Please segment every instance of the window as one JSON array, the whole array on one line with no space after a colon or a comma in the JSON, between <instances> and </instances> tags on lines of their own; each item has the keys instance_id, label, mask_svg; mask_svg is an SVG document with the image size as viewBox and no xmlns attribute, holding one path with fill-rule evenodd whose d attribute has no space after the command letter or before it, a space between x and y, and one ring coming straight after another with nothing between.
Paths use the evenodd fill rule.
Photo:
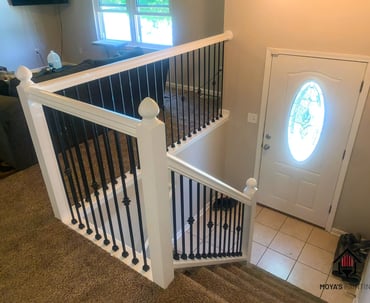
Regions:
<instances>
[{"instance_id":1,"label":"window","mask_svg":"<svg viewBox=\"0 0 370 303\"><path fill-rule=\"evenodd\" d=\"M324 103L324 99L322 91L319 85L313 81L307 82L301 87L294 100L292 106L289 116L288 135L288 142L291 153L295 160L300 162L309 158L314 151L317 145L323 128L325 112Z\"/></svg>"},{"instance_id":2,"label":"window","mask_svg":"<svg viewBox=\"0 0 370 303\"><path fill-rule=\"evenodd\" d=\"M172 34L172 20L170 8L170 0L95 0L95 10L96 14L99 39L117 40L124 41L130 41L136 43L154 44L161 45L173 45Z\"/></svg>"}]
</instances>

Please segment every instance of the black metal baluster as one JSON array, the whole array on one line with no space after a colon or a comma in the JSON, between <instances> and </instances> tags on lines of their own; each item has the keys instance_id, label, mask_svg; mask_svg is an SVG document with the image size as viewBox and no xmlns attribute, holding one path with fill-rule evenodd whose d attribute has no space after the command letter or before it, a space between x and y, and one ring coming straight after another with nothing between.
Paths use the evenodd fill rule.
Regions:
<instances>
[{"instance_id":1,"label":"black metal baluster","mask_svg":"<svg viewBox=\"0 0 370 303\"><path fill-rule=\"evenodd\" d=\"M207 47L208 53L208 57L207 55L208 61L208 67L207 71L208 75L207 82L206 81L207 85L207 125L210 125L210 90L211 72L211 50L210 46Z\"/></svg>"},{"instance_id":2,"label":"black metal baluster","mask_svg":"<svg viewBox=\"0 0 370 303\"><path fill-rule=\"evenodd\" d=\"M237 221L236 215L237 217L237 204L234 208L233 221L233 228L232 243L232 247L231 256L235 257L235 239L237 226L236 223L237 225L236 219Z\"/></svg>"},{"instance_id":3,"label":"black metal baluster","mask_svg":"<svg viewBox=\"0 0 370 303\"><path fill-rule=\"evenodd\" d=\"M212 122L215 122L215 110L216 102L215 104L216 96L216 59L216 46L214 45L212 46L213 50L213 69L212 86L212 91L213 89L212 98Z\"/></svg>"},{"instance_id":4,"label":"black metal baluster","mask_svg":"<svg viewBox=\"0 0 370 303\"><path fill-rule=\"evenodd\" d=\"M243 204L240 202L238 203L241 203L241 210L242 214L241 215L240 232L240 237L239 252L239 256L242 256L242 251L243 235L244 218L245 210L245 204Z\"/></svg>"},{"instance_id":5,"label":"black metal baluster","mask_svg":"<svg viewBox=\"0 0 370 303\"><path fill-rule=\"evenodd\" d=\"M221 73L220 72L221 77L220 82L221 90L220 88L221 93L220 102L220 117L223 117L222 113L223 105L223 85L224 67L224 42L222 42L222 47L221 64L221 69L220 67Z\"/></svg>"},{"instance_id":6,"label":"black metal baluster","mask_svg":"<svg viewBox=\"0 0 370 303\"><path fill-rule=\"evenodd\" d=\"M147 90L147 96L150 97L150 93L149 80L148 69L148 65L145 65L145 74L146 78ZM154 75L155 77L155 71L154 64L153 62ZM158 101L156 98L155 102L157 103Z\"/></svg>"},{"instance_id":7,"label":"black metal baluster","mask_svg":"<svg viewBox=\"0 0 370 303\"><path fill-rule=\"evenodd\" d=\"M165 84L166 78L165 80L165 75L163 67L163 60L161 60L159 64L160 64L160 83L158 84L156 73L154 73L155 75L155 80L156 94L156 98L159 99L159 97L157 91L157 85L160 85L162 90L162 99L157 101L159 102L157 103L161 104L162 116L163 121L166 126L168 124L166 124L165 105L164 99L165 89ZM167 126L165 130L166 132L167 135Z\"/></svg>"},{"instance_id":8,"label":"black metal baluster","mask_svg":"<svg viewBox=\"0 0 370 303\"><path fill-rule=\"evenodd\" d=\"M117 220L120 238L122 245L123 251L125 251L125 243L123 231L122 227L121 216L119 207L117 194L116 189L116 184L117 182L115 176L115 171L113 163L113 157L111 152L111 148L107 132L104 132L104 137L105 149L106 159L108 163L108 167L110 178L114 204L115 206ZM113 248L114 252L118 250L118 246L116 244ZM113 132L114 138L118 134L114 131Z\"/></svg>"},{"instance_id":9,"label":"black metal baluster","mask_svg":"<svg viewBox=\"0 0 370 303\"><path fill-rule=\"evenodd\" d=\"M201 183L197 182L197 234L197 251L195 256L198 260L199 259L201 258L200 249L200 184Z\"/></svg>"},{"instance_id":10,"label":"black metal baluster","mask_svg":"<svg viewBox=\"0 0 370 303\"><path fill-rule=\"evenodd\" d=\"M238 202L238 224L236 229L237 231L236 249L236 251L235 255L238 256L240 252L239 249L241 248L239 247L240 241L241 224L241 202Z\"/></svg>"},{"instance_id":11,"label":"black metal baluster","mask_svg":"<svg viewBox=\"0 0 370 303\"><path fill-rule=\"evenodd\" d=\"M222 255L222 241L223 231L222 233L223 225L223 219L224 203L224 198L222 193L220 196L220 209L219 207L220 213L219 211L220 215L219 230L219 246L218 257L221 257Z\"/></svg>"},{"instance_id":12,"label":"black metal baluster","mask_svg":"<svg viewBox=\"0 0 370 303\"><path fill-rule=\"evenodd\" d=\"M179 113L179 104L178 106L179 99L178 88L177 71L177 59L175 56L174 65L175 83L176 107L176 111L177 135L177 144L181 144L180 135L180 130Z\"/></svg>"},{"instance_id":13,"label":"black metal baluster","mask_svg":"<svg viewBox=\"0 0 370 303\"><path fill-rule=\"evenodd\" d=\"M140 197L139 190L135 161L133 148L132 144L131 137L130 138L127 143L128 143L128 147L130 164L132 172L133 172L134 184L135 191L138 216L139 223L140 241L141 239L142 252L144 264L142 268L146 273L150 268L147 262L147 253L145 247L145 241L143 227L143 226ZM138 261L138 260L133 259L132 262L137 265Z\"/></svg>"},{"instance_id":14,"label":"black metal baluster","mask_svg":"<svg viewBox=\"0 0 370 303\"><path fill-rule=\"evenodd\" d=\"M132 116L137 118L138 116L137 114L135 105L134 100L133 90L131 76L131 72L135 72L133 70L129 70L128 72L127 70L128 78L130 93L131 100L132 112Z\"/></svg>"},{"instance_id":15,"label":"black metal baluster","mask_svg":"<svg viewBox=\"0 0 370 303\"><path fill-rule=\"evenodd\" d=\"M124 167L123 158L123 152L121 146L121 140L120 135L116 132L114 132L115 137L116 147L118 157L118 161L119 169L121 177L121 182L123 193L123 198L122 202L125 207L126 215L129 229L129 233L130 239L132 246L132 248L135 252L135 247L134 240L132 224L130 210L129 206L131 201L130 200L128 196L127 189L126 181L125 180L126 176L125 174L126 172ZM126 258L129 254L126 248L126 245L123 245L123 248L122 257Z\"/></svg>"},{"instance_id":16,"label":"black metal baluster","mask_svg":"<svg viewBox=\"0 0 370 303\"><path fill-rule=\"evenodd\" d=\"M98 207L98 211L100 220L102 227L104 239L105 243L109 244L111 242L107 238L105 223L100 201L99 194L99 189L100 187L97 181L94 167L90 150L89 137L89 133L92 138L94 149L96 149L97 140L95 129L96 125L90 122L88 123L90 124L84 123L83 133L84 131L84 142L87 153L89 166L90 167L92 182L91 186L93 189L96 200ZM92 95L91 88L89 83L87 83L88 95L89 99L88 103L92 104ZM100 240L102 235L97 231L95 238L96 240ZM87 129L87 125L90 125L89 129Z\"/></svg>"},{"instance_id":17,"label":"black metal baluster","mask_svg":"<svg viewBox=\"0 0 370 303\"><path fill-rule=\"evenodd\" d=\"M223 226L224 232L224 239L222 252L222 256L225 257L227 256L226 247L226 243L228 240L227 236L227 232L229 228L228 221L228 215L232 209L228 208L226 209L225 210L225 222Z\"/></svg>"},{"instance_id":18,"label":"black metal baluster","mask_svg":"<svg viewBox=\"0 0 370 303\"><path fill-rule=\"evenodd\" d=\"M191 127L191 114L190 97L190 68L189 55L189 51L187 54L187 100L188 116L187 121L188 119L188 137L190 137L192 136ZM195 110L194 108L193 110Z\"/></svg>"},{"instance_id":19,"label":"black metal baluster","mask_svg":"<svg viewBox=\"0 0 370 303\"><path fill-rule=\"evenodd\" d=\"M131 200L128 196L127 188L125 179L126 177L124 168L123 163L123 161L120 161L120 168L122 177L121 177L123 188L123 193L124 195L122 203L125 205L126 215L128 222L131 245L133 256L132 262L133 264L137 264L138 263L138 259L136 255L136 247L134 234L132 224L131 212L130 207ZM131 166L129 143L131 139L130 135L125 135L126 142L127 146L127 151L129 159L130 165ZM122 256L126 258L130 255L127 251L123 251Z\"/></svg>"},{"instance_id":20,"label":"black metal baluster","mask_svg":"<svg viewBox=\"0 0 370 303\"><path fill-rule=\"evenodd\" d=\"M108 222L111 233L111 236L113 244L112 249L113 251L117 251L119 249L116 243L115 235L112 218L107 191L108 186L107 185L108 184L105 173L104 169L103 160L103 155L99 145L99 148L97 152L98 164L99 171L101 180L103 185L105 184L106 186L103 186L103 195L105 203L105 207L108 219ZM107 136L107 129L103 127L103 143L105 147L105 154L110 149ZM117 182L111 182L112 191L114 186L114 184Z\"/></svg>"},{"instance_id":21,"label":"black metal baluster","mask_svg":"<svg viewBox=\"0 0 370 303\"><path fill-rule=\"evenodd\" d=\"M135 112L138 112L138 109L139 105L143 99L142 94L141 82L140 77L140 69L138 66L136 69L137 81L138 85L138 89L139 97L138 104L135 105Z\"/></svg>"},{"instance_id":22,"label":"black metal baluster","mask_svg":"<svg viewBox=\"0 0 370 303\"><path fill-rule=\"evenodd\" d=\"M207 232L206 225L207 227L206 222L207 218L206 217L206 202L207 204L206 195L206 188L203 184L203 251L202 256L203 258L207 258L206 249L206 230Z\"/></svg>"},{"instance_id":23,"label":"black metal baluster","mask_svg":"<svg viewBox=\"0 0 370 303\"><path fill-rule=\"evenodd\" d=\"M193 226L195 219L194 221L193 210L193 186L192 181L193 180L189 179L189 211L190 215L188 219L188 222L190 226L190 250L189 257L190 259L194 259L194 255L193 250L194 252L193 241Z\"/></svg>"},{"instance_id":24,"label":"black metal baluster","mask_svg":"<svg viewBox=\"0 0 370 303\"><path fill-rule=\"evenodd\" d=\"M57 115L57 127L61 137L61 151L65 166L64 171L68 179L71 192L76 211L80 229L82 229L86 226L82 223L82 221L78 205L79 203L75 187L74 180L72 174L72 170L70 167L70 165L66 151L69 147L66 146L68 146L67 135L67 128L64 122L63 115L65 115L60 112L59 113L60 118ZM63 121L63 125L61 124ZM76 221L74 224L77 223Z\"/></svg>"},{"instance_id":25,"label":"black metal baluster","mask_svg":"<svg viewBox=\"0 0 370 303\"><path fill-rule=\"evenodd\" d=\"M174 131L174 127L173 122L174 124L173 118L172 101L172 95L171 78L171 68L170 66L168 71L169 75L169 109L170 113L169 115L170 119L170 123L171 141L171 147L174 148L175 146Z\"/></svg>"},{"instance_id":26,"label":"black metal baluster","mask_svg":"<svg viewBox=\"0 0 370 303\"><path fill-rule=\"evenodd\" d=\"M217 59L218 57L217 64L217 87L216 92L217 90L216 109L217 109L216 114L216 120L220 119L219 118L220 110L220 103L219 105L220 99L220 71L221 73L220 66L220 58L221 60L220 45L222 44L218 43L218 50L217 55L218 53Z\"/></svg>"},{"instance_id":27,"label":"black metal baluster","mask_svg":"<svg viewBox=\"0 0 370 303\"><path fill-rule=\"evenodd\" d=\"M98 125L92 124L93 141L96 159L98 166L98 172L100 176L104 196L106 195L105 192L107 188L107 185L105 180L104 173L102 166L102 160L100 146L98 140L99 140L99 136L97 126ZM98 207L101 223L102 225L104 241L103 240L104 245L109 245L110 242L107 236L104 217L100 201L100 199L98 199ZM97 182L96 182L92 184L95 192L96 190L96 197L100 196L98 191L99 189ZM106 203L107 205L107 201L105 201Z\"/></svg>"},{"instance_id":28,"label":"black metal baluster","mask_svg":"<svg viewBox=\"0 0 370 303\"><path fill-rule=\"evenodd\" d=\"M232 240L232 234L231 236L232 226L232 213L233 209L235 209L236 206L233 207L233 208L228 210L229 216L228 233L228 243L227 256L229 257L231 256L231 252L230 248Z\"/></svg>"},{"instance_id":29,"label":"black metal baluster","mask_svg":"<svg viewBox=\"0 0 370 303\"><path fill-rule=\"evenodd\" d=\"M214 235L213 252L213 257L217 258L217 231L218 217L218 213L219 209L216 207L214 207ZM214 201L217 203L218 196L218 192L216 190L215 193L215 199ZM210 201L211 205L213 200L212 197L211 195Z\"/></svg>"},{"instance_id":30,"label":"black metal baluster","mask_svg":"<svg viewBox=\"0 0 370 303\"><path fill-rule=\"evenodd\" d=\"M195 134L197 133L196 120L196 83L195 76L196 78L195 61L195 51L192 51L192 69L193 75L192 73L193 81L193 85L192 83L193 89L193 95L192 93L193 101L193 134Z\"/></svg>"},{"instance_id":31,"label":"black metal baluster","mask_svg":"<svg viewBox=\"0 0 370 303\"><path fill-rule=\"evenodd\" d=\"M93 183L95 182L95 176L94 169L92 163L89 144L86 129L86 122L84 121L82 122L83 140L84 146L85 146L88 163ZM92 202L92 198L90 194L90 190L88 189L87 190L88 194L88 198L87 200L89 203L92 215L95 228L95 239L99 240L101 237L98 227L97 220L94 207ZM94 194L96 198L97 202L99 200L98 195L98 191L94 189ZM89 187L87 178L85 173L83 179L85 180L86 178L86 184L87 188Z\"/></svg>"},{"instance_id":32,"label":"black metal baluster","mask_svg":"<svg viewBox=\"0 0 370 303\"><path fill-rule=\"evenodd\" d=\"M182 243L182 251L181 258L185 260L187 259L186 249L185 234L185 220L184 201L184 184L183 175L180 175L180 194L181 220L181 225Z\"/></svg>"},{"instance_id":33,"label":"black metal baluster","mask_svg":"<svg viewBox=\"0 0 370 303\"><path fill-rule=\"evenodd\" d=\"M198 131L201 131L201 49L198 49Z\"/></svg>"},{"instance_id":34,"label":"black metal baluster","mask_svg":"<svg viewBox=\"0 0 370 303\"><path fill-rule=\"evenodd\" d=\"M62 137L62 132L61 134L60 129L57 125L57 114L56 110L52 109L44 108L44 110L50 110L53 118L52 120L51 117L48 124L51 124L48 129L52 128L57 131L55 132L50 130L50 133L53 139L54 144L54 148L62 152L62 157L65 164L63 153L63 148L61 143L60 140ZM62 164L57 154L56 156L57 162L61 176L62 181L66 195L69 209L70 210L71 218L71 222L72 224L76 224L78 222L75 217L73 210L72 204L69 196L67 193L67 185L64 178Z\"/></svg>"},{"instance_id":35,"label":"black metal baluster","mask_svg":"<svg viewBox=\"0 0 370 303\"><path fill-rule=\"evenodd\" d=\"M63 123L65 127L65 133L66 143L68 147L67 150L67 154L69 157L71 165L70 167L71 169L71 174L73 174L73 178L75 186L76 194L76 198L79 200L76 200L76 207L81 207L83 203L84 198L82 192L79 178L77 173L77 169L75 164L74 157L72 149L76 150L77 146L75 146L73 140L71 139L72 135L71 134L72 126L69 122L69 115L65 113L61 115ZM87 220L88 229L89 225ZM83 208L83 211L85 214L84 210ZM86 223L86 219L85 217L85 221Z\"/></svg>"},{"instance_id":36,"label":"black metal baluster","mask_svg":"<svg viewBox=\"0 0 370 303\"><path fill-rule=\"evenodd\" d=\"M203 80L204 84L203 82L204 87L203 88L204 92L203 105L203 128L206 128L206 92L206 88L207 78L206 80L207 65L206 48L203 48L203 60L204 58L203 67L203 73L204 71Z\"/></svg>"},{"instance_id":37,"label":"black metal baluster","mask_svg":"<svg viewBox=\"0 0 370 303\"><path fill-rule=\"evenodd\" d=\"M210 259L212 256L212 228L214 225L214 223L212 221L212 209L213 211L212 202L213 191L214 190L210 189L209 201L210 205L209 218L208 226L207 224L208 230L209 242L208 245L208 253L207 255Z\"/></svg>"},{"instance_id":38,"label":"black metal baluster","mask_svg":"<svg viewBox=\"0 0 370 303\"><path fill-rule=\"evenodd\" d=\"M125 101L124 92L122 84L122 78L121 74L123 73L118 73L119 82L119 86L121 98L122 112L123 114L127 114L126 110L126 106Z\"/></svg>"},{"instance_id":39,"label":"black metal baluster","mask_svg":"<svg viewBox=\"0 0 370 303\"><path fill-rule=\"evenodd\" d=\"M88 184L85 172L85 168L79 144L78 135L76 132L76 118L69 116L69 125L72 132L72 139L79 167L79 171L80 171L85 193L87 200L91 200L90 194L88 188ZM80 199L85 219L86 226L87 228L86 230L87 234L91 234L92 230L90 226L87 213L86 208L80 187L79 189L80 195ZM96 222L94 220L95 229L97 230ZM77 173L76 175L76 179L78 179ZM78 120L81 121L81 119Z\"/></svg>"},{"instance_id":40,"label":"black metal baluster","mask_svg":"<svg viewBox=\"0 0 370 303\"><path fill-rule=\"evenodd\" d=\"M231 214L233 209L231 207L227 212L229 215L229 221L228 228L229 232L227 238L228 239L227 244L227 251L226 256L230 257L231 255L230 247L231 243L231 228L232 230L231 223L231 216L232 218ZM234 207L235 209L235 206Z\"/></svg>"},{"instance_id":41,"label":"black metal baluster","mask_svg":"<svg viewBox=\"0 0 370 303\"><path fill-rule=\"evenodd\" d=\"M184 86L184 69L183 58L183 54L181 54L180 57L180 68L181 78L180 76L181 82L181 101L182 119L182 130L183 134L182 138L185 142L186 138L186 134L185 115L185 105Z\"/></svg>"},{"instance_id":42,"label":"black metal baluster","mask_svg":"<svg viewBox=\"0 0 370 303\"><path fill-rule=\"evenodd\" d=\"M173 231L173 245L174 243L173 257L175 260L179 260L179 256L177 244L177 232L176 211L176 192L175 179L175 175L174 171L171 171L171 181L172 189L171 187L172 195L172 207Z\"/></svg>"},{"instance_id":43,"label":"black metal baluster","mask_svg":"<svg viewBox=\"0 0 370 303\"><path fill-rule=\"evenodd\" d=\"M134 139L136 150L135 148L136 152L136 155L137 169L141 169L141 163L139 153L138 142L137 138L133 138L133 141Z\"/></svg>"}]
</instances>

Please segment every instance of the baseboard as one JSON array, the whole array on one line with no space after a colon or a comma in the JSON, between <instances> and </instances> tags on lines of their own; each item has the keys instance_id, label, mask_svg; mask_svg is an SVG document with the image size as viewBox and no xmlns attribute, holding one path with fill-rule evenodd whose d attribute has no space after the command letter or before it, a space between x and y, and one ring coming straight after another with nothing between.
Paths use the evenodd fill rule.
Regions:
<instances>
[{"instance_id":1,"label":"baseboard","mask_svg":"<svg viewBox=\"0 0 370 303\"><path fill-rule=\"evenodd\" d=\"M339 237L340 236L344 234L346 234L348 233L344 231L336 228L332 228L330 232L332 234Z\"/></svg>"}]
</instances>

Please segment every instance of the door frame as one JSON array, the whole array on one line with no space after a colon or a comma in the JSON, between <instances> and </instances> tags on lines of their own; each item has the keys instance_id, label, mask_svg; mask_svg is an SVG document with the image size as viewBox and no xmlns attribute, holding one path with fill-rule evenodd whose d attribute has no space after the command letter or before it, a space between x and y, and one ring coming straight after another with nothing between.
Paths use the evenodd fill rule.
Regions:
<instances>
[{"instance_id":1,"label":"door frame","mask_svg":"<svg viewBox=\"0 0 370 303\"><path fill-rule=\"evenodd\" d=\"M262 156L262 150L263 138L266 116L272 64L273 56L284 55L330 59L350 61L366 63L367 65L363 81L362 91L359 95L358 100L350 130L348 140L346 146L346 152L342 162L334 192L331 203L331 212L329 213L325 228L327 231L331 231L334 221L341 193L348 167L356 137L361 120L362 115L366 102L370 85L370 70L369 65L370 61L370 57L365 56L342 54L298 50L275 48L267 47L266 54L264 76L262 91L261 101L260 116L258 128L255 164L254 171L254 175L259 181Z\"/></svg>"}]
</instances>

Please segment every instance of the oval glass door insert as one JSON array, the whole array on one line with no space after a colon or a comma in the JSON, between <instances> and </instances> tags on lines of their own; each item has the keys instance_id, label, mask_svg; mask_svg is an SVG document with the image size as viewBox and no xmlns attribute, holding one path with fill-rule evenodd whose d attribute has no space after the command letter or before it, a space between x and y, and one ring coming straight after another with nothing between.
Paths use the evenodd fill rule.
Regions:
<instances>
[{"instance_id":1,"label":"oval glass door insert","mask_svg":"<svg viewBox=\"0 0 370 303\"><path fill-rule=\"evenodd\" d=\"M303 84L300 88L294 100L289 114L288 135L288 143L291 154L295 160L300 162L308 159L312 154L314 152L319 140L323 127L325 114L324 99L322 90L318 84L314 81L310 81Z\"/></svg>"}]
</instances>

